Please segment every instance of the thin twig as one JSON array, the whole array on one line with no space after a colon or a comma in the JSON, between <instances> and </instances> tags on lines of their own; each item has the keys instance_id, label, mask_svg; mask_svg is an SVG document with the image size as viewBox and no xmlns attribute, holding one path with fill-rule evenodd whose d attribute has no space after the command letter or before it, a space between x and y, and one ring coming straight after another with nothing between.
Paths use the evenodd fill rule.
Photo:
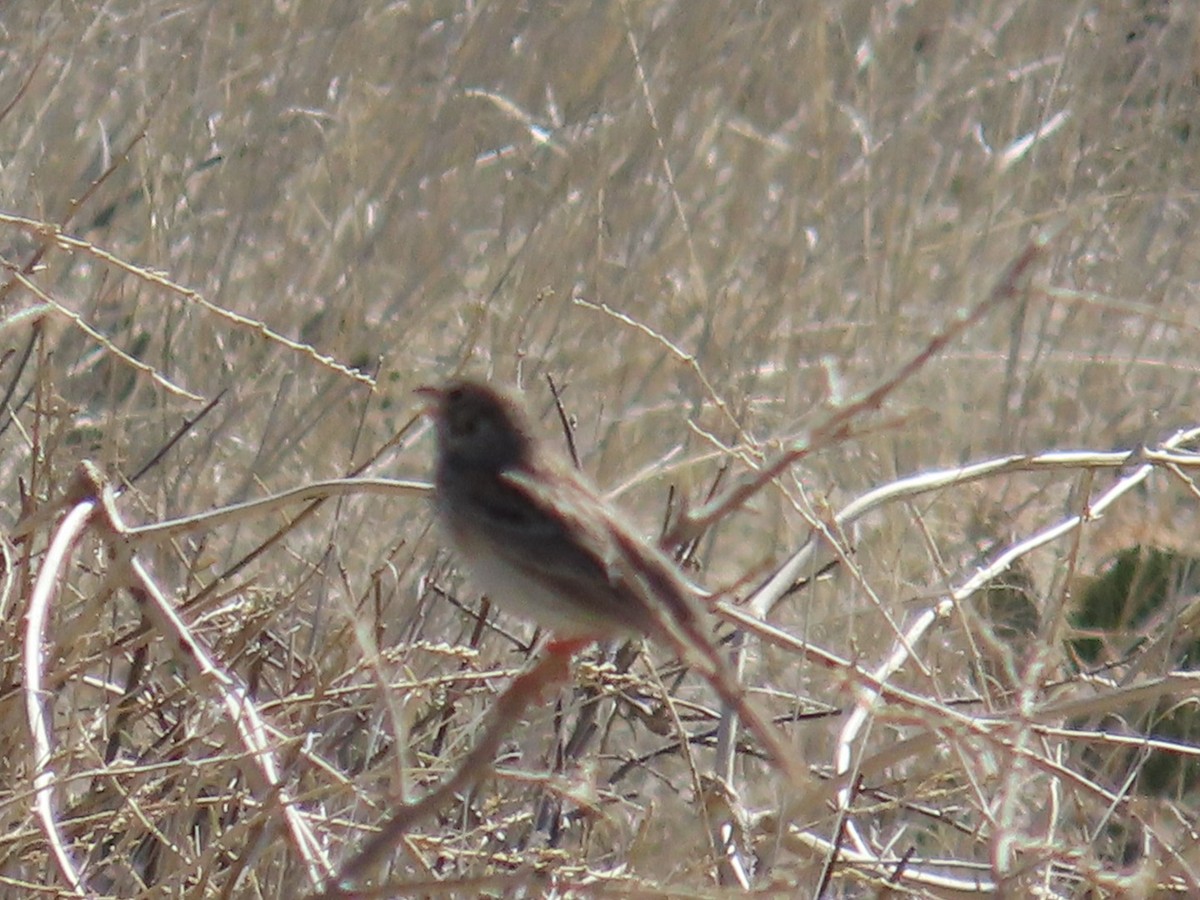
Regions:
<instances>
[{"instance_id":1,"label":"thin twig","mask_svg":"<svg viewBox=\"0 0 1200 900\"><path fill-rule=\"evenodd\" d=\"M132 582L130 588L145 614L164 637L169 639L168 645L177 648L180 659L189 670L214 689L247 752L245 772L261 797L272 797L282 808L284 819L293 838L292 846L303 861L311 884L316 887L327 883L333 872L322 843L315 837L295 801L285 787L272 736L250 693L240 679L217 664L209 650L178 614L142 562L133 553L132 545L123 542L118 545L118 561L126 564ZM112 490L106 486L102 489L102 503L107 526L120 539L127 531L120 516Z\"/></svg>"},{"instance_id":2,"label":"thin twig","mask_svg":"<svg viewBox=\"0 0 1200 900\"><path fill-rule=\"evenodd\" d=\"M53 715L48 701L52 695L44 686L46 631L50 609L59 585L65 577L69 555L84 532L97 506L97 499L85 497L77 501L55 531L38 573L29 603L23 649L25 707L33 748L33 778L35 811L60 872L74 894L83 897L87 893L77 866L58 826L54 802L55 775L51 767L53 756L51 730Z\"/></svg>"},{"instance_id":3,"label":"thin twig","mask_svg":"<svg viewBox=\"0 0 1200 900\"><path fill-rule=\"evenodd\" d=\"M491 770L499 746L525 708L549 687L565 680L569 676L570 648L560 649L549 647L531 669L517 676L497 701L487 728L466 757L461 761L453 775L420 800L398 807L388 821L342 869L337 879L337 886L319 896L326 899L354 896L353 886L364 879L406 833L421 821L445 807L458 793L487 775Z\"/></svg>"},{"instance_id":4,"label":"thin twig","mask_svg":"<svg viewBox=\"0 0 1200 900\"><path fill-rule=\"evenodd\" d=\"M550 373L546 373L546 379L554 399L556 409L567 445L568 452L574 466L578 470L582 469L574 438L574 434L569 417L566 412L559 389Z\"/></svg>"},{"instance_id":5,"label":"thin twig","mask_svg":"<svg viewBox=\"0 0 1200 900\"><path fill-rule=\"evenodd\" d=\"M684 543L739 507L798 460L817 449L842 438L855 418L865 413L878 410L891 393L913 376L949 344L963 334L1000 303L1017 295L1019 283L1040 256L1051 236L1047 233L1031 241L1006 269L989 295L968 311L952 320L891 376L866 393L840 407L811 431L807 439L798 441L759 470L747 474L713 501L680 518L665 541L671 544Z\"/></svg>"},{"instance_id":6,"label":"thin twig","mask_svg":"<svg viewBox=\"0 0 1200 900\"><path fill-rule=\"evenodd\" d=\"M0 223L14 226L63 249L80 251L142 281L167 290L202 308L235 327L255 333L267 340L308 357L322 367L374 388L374 381L369 375L339 362L331 356L321 353L309 344L293 340L276 331L263 322L226 309L208 300L198 292L178 284L163 273L129 263L83 239L69 235L58 225L24 217L0 213ZM27 288L30 283L26 277L21 280Z\"/></svg>"},{"instance_id":7,"label":"thin twig","mask_svg":"<svg viewBox=\"0 0 1200 900\"><path fill-rule=\"evenodd\" d=\"M170 438L139 468L128 479L129 484L134 484L151 469L187 434L218 405L227 392L227 389L221 389L214 398L194 416L187 418Z\"/></svg>"}]
</instances>

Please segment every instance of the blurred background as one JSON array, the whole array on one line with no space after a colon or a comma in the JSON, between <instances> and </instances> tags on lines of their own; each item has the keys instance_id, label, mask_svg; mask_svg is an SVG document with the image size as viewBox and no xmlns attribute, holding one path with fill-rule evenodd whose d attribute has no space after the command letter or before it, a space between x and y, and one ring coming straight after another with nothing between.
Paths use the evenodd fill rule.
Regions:
<instances>
[{"instance_id":1,"label":"blurred background","mask_svg":"<svg viewBox=\"0 0 1200 900\"><path fill-rule=\"evenodd\" d=\"M1040 233L1054 234L1023 288L853 423L853 436L813 453L707 534L695 555L695 577L713 586L754 583L855 497L903 476L1020 451L1137 449L1197 421L1197 206L1200 8L1166 0L1095 2L583 2L144 2L8 3L0 12L0 221L5 528L58 500L81 459L93 460L126 492L119 503L129 522L152 523L350 474L427 479L432 445L411 389L465 371L522 390L548 438L565 447L552 381L584 469L652 535L683 498L692 504L885 380L965 310L987 298L1005 269ZM481 605L439 543L425 498L414 493L332 499L294 526L299 504L139 550L221 664L249 685L276 733L289 784L336 867L406 789L419 797L464 755L490 702L527 658L533 629ZM162 635L134 640L142 614L111 582L101 536L80 551L52 611L47 679L53 684L60 815L95 891L116 895L289 896L311 889L268 800L251 798L204 686L180 680ZM671 724L655 720L645 658L618 678L594 653L563 697L535 711L504 748L499 774L409 839L387 877L431 891L563 889L695 891L721 879ZM1043 793L1023 797L986 746L908 760L876 782L864 816L895 851L987 868L1002 837L1020 837L1030 868L1007 876L1116 890L1104 878L1154 871L1185 879L1200 860L1156 852L1194 818L1182 772L1129 822L1104 820L1100 793L1047 810ZM1011 708L1003 683L1036 692L1079 671L1062 642L1066 611L1125 554L1155 548L1173 604L1189 600L1196 492L1183 479L1157 474L1099 522L1034 554L926 643L898 681L939 701L974 697L977 711ZM871 668L885 657L902 623L1012 543L1081 510L1093 482L1071 470L997 477L895 504L857 529L854 559L775 610L780 626ZM9 542L3 625L5 751L0 768L0 883L61 885L30 809L31 766L20 686L23 605L50 532L46 524ZM794 655L754 648L747 674L811 765L828 769L849 682ZM763 839L755 885L814 888L827 857L751 817ZM747 753L736 786L748 814L776 808L781 778ZM702 760L716 709L691 678L670 687L696 703L694 751ZM1080 758L1079 769L1112 791L1137 781L1134 762ZM834 841L837 818L825 807L802 814L795 827ZM1175 621L1157 601L1128 614L1115 599L1123 627ZM219 403L131 486L127 480L219 394ZM867 746L908 735L912 717L883 715ZM848 865L829 890L853 893L870 880ZM1133 734L1148 733L1142 718L1110 709ZM1051 878L1060 843L1080 853ZM1001 823L985 798L1008 802Z\"/></svg>"}]
</instances>

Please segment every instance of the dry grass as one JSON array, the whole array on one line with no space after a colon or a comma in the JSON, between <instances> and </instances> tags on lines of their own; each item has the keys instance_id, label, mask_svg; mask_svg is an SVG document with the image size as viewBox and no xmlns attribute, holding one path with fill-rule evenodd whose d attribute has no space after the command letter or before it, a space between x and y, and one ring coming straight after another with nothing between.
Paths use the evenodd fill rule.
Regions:
<instances>
[{"instance_id":1,"label":"dry grass","mask_svg":"<svg viewBox=\"0 0 1200 900\"><path fill-rule=\"evenodd\" d=\"M116 896L303 896L340 869L397 802L429 792L476 746L490 708L529 659L531 627L482 608L440 547L418 485L352 485L321 501L292 498L170 532L117 533L358 473L421 480L431 451L410 389L463 368L523 387L550 434L559 429L547 377L559 387L584 467L653 532L673 495L700 504L721 472L734 479L797 439L826 438L695 546L698 578L747 591L825 528L844 525L842 564L773 607L770 621L810 649L750 637L745 678L814 771L809 793L795 791L744 742L728 782L697 798L689 766L711 773L719 711L702 684L655 650L587 655L569 688L512 722L490 774L410 831L371 879L403 894L716 894L741 890L705 827L740 818L748 883L765 892L861 897L888 880L919 897L1043 891L1052 896L1200 893L1194 782L1184 778L1151 796L1137 787L1142 757L1118 746L1117 725L1145 743L1134 705L1194 698L1197 683L1170 651L1079 669L1065 641L1077 596L1112 553L1140 544L1198 556L1191 457L1102 455L1152 446L1199 421L1197 206L1200 11L1167 0L749 4L732 0L594 3L113 3L12 4L0 18L0 163L4 520L0 895L39 896L79 892ZM1085 452L901 487L850 523L853 501L916 473L1064 447ZM1053 235L1013 297L991 297L1000 274L1041 234ZM962 311L993 298L987 315L942 351L922 354ZM1189 593L1148 638L1159 649L1194 620ZM876 407L853 404L913 358L925 361ZM75 541L60 564L51 543ZM1200 755L1186 739L1169 756Z\"/></svg>"}]
</instances>

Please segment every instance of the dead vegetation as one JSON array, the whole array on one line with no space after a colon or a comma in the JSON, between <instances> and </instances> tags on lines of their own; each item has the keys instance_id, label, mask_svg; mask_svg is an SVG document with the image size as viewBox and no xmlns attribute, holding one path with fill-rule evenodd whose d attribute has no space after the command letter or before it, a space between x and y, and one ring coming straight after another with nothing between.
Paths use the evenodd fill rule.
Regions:
<instances>
[{"instance_id":1,"label":"dead vegetation","mask_svg":"<svg viewBox=\"0 0 1200 900\"><path fill-rule=\"evenodd\" d=\"M386 895L795 895L860 896L891 888L918 896L1197 894L1197 589L1196 190L1200 13L1183 3L693 2L145 4L14 4L0 15L0 469L3 475L0 896L306 896L333 889L358 849L399 809L462 777L358 884ZM424 496L430 446L411 388L463 368L523 387L549 434L567 428L582 465L721 597L722 637L741 626L744 684L794 744L811 781L790 785L719 709L702 682L657 648L601 647L579 658L569 687L514 710L501 734L488 721L534 653L534 632L473 594L439 544ZM761 487L735 509L710 504L753 481ZM463 769L484 748L491 770Z\"/></svg>"}]
</instances>

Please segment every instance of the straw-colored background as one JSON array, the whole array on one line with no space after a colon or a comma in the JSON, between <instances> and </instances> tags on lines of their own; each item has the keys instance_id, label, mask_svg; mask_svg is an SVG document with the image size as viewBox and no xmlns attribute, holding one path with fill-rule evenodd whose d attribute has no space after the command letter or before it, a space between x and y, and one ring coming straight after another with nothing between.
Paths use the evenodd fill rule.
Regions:
<instances>
[{"instance_id":1,"label":"straw-colored background","mask_svg":"<svg viewBox=\"0 0 1200 900\"><path fill-rule=\"evenodd\" d=\"M854 435L807 457L701 543L698 576L712 586L757 579L853 498L901 476L1016 451L1133 449L1197 421L1200 10L1173 2L677 2L9 3L0 12L0 199L3 278L3 481L9 541L3 631L0 894L65 889L32 806L33 756L26 722L23 617L52 523L18 531L18 519L59 499L80 460L91 459L119 486L203 405L175 388L220 403L118 501L129 523L156 522L348 474L399 433L370 474L424 479L432 448L411 389L463 369L524 390L550 441L563 442L547 377L559 388L584 468L653 534L672 491L699 503L725 463L734 475L888 378L962 311L988 297L1003 270L1040 233L1054 235L1019 291L853 423ZM402 792L419 797L466 753L490 703L524 661L530 626L500 615L501 632L475 633L479 601L441 548L421 495L332 499L244 566L240 563L300 510L298 503L137 550L221 666L245 681L271 727L288 788L336 869ZM167 637L131 638L141 620L97 534L81 547L52 606L43 673L53 692L56 814L91 890L121 896L295 896L313 890L273 800L247 786L242 749L207 683L183 677ZM662 714L642 661L631 686L584 669L575 686L606 684L599 723L581 755L556 769L555 749L585 702L568 688L516 725L495 777L410 835L379 879L472 892L559 891L718 891L717 870L686 766ZM1182 793L1133 814L1062 776L906 710L884 710L856 754L939 728L945 739L866 783L854 817L877 842L941 873L967 862L1020 893L1039 883L1071 896L1082 880L1104 893L1172 877L1195 887L1200 862L1182 824L1195 815ZM854 561L776 610L780 626L873 669L897 643L885 614L901 625L1010 544L1071 515L1120 472L997 477L892 506L861 523ZM1115 549L1143 542L1190 551L1196 501L1181 480L1159 472L1100 522L1019 562L1037 609L1069 609L1071 587ZM810 765L827 772L853 679L755 643L746 682L778 693L760 701L778 715L833 710L783 727ZM940 703L980 696L971 663L986 655L955 617L924 638L895 681ZM813 891L826 856L754 818L759 887ZM1032 704L1067 674L1059 615L1007 659ZM785 786L764 762L742 757L735 786L749 812L774 812ZM1046 760L1071 760L1079 748L1012 727L1011 742ZM826 806L788 813L797 832L835 839L837 816ZM1106 826L1148 830L1145 852L1130 856ZM12 216L55 225L86 244L61 246ZM1012 714L1008 695L962 706L967 715ZM868 875L836 866L831 891L853 893ZM681 694L713 711L712 696L688 679ZM685 708L688 730L706 736L713 722Z\"/></svg>"}]
</instances>

